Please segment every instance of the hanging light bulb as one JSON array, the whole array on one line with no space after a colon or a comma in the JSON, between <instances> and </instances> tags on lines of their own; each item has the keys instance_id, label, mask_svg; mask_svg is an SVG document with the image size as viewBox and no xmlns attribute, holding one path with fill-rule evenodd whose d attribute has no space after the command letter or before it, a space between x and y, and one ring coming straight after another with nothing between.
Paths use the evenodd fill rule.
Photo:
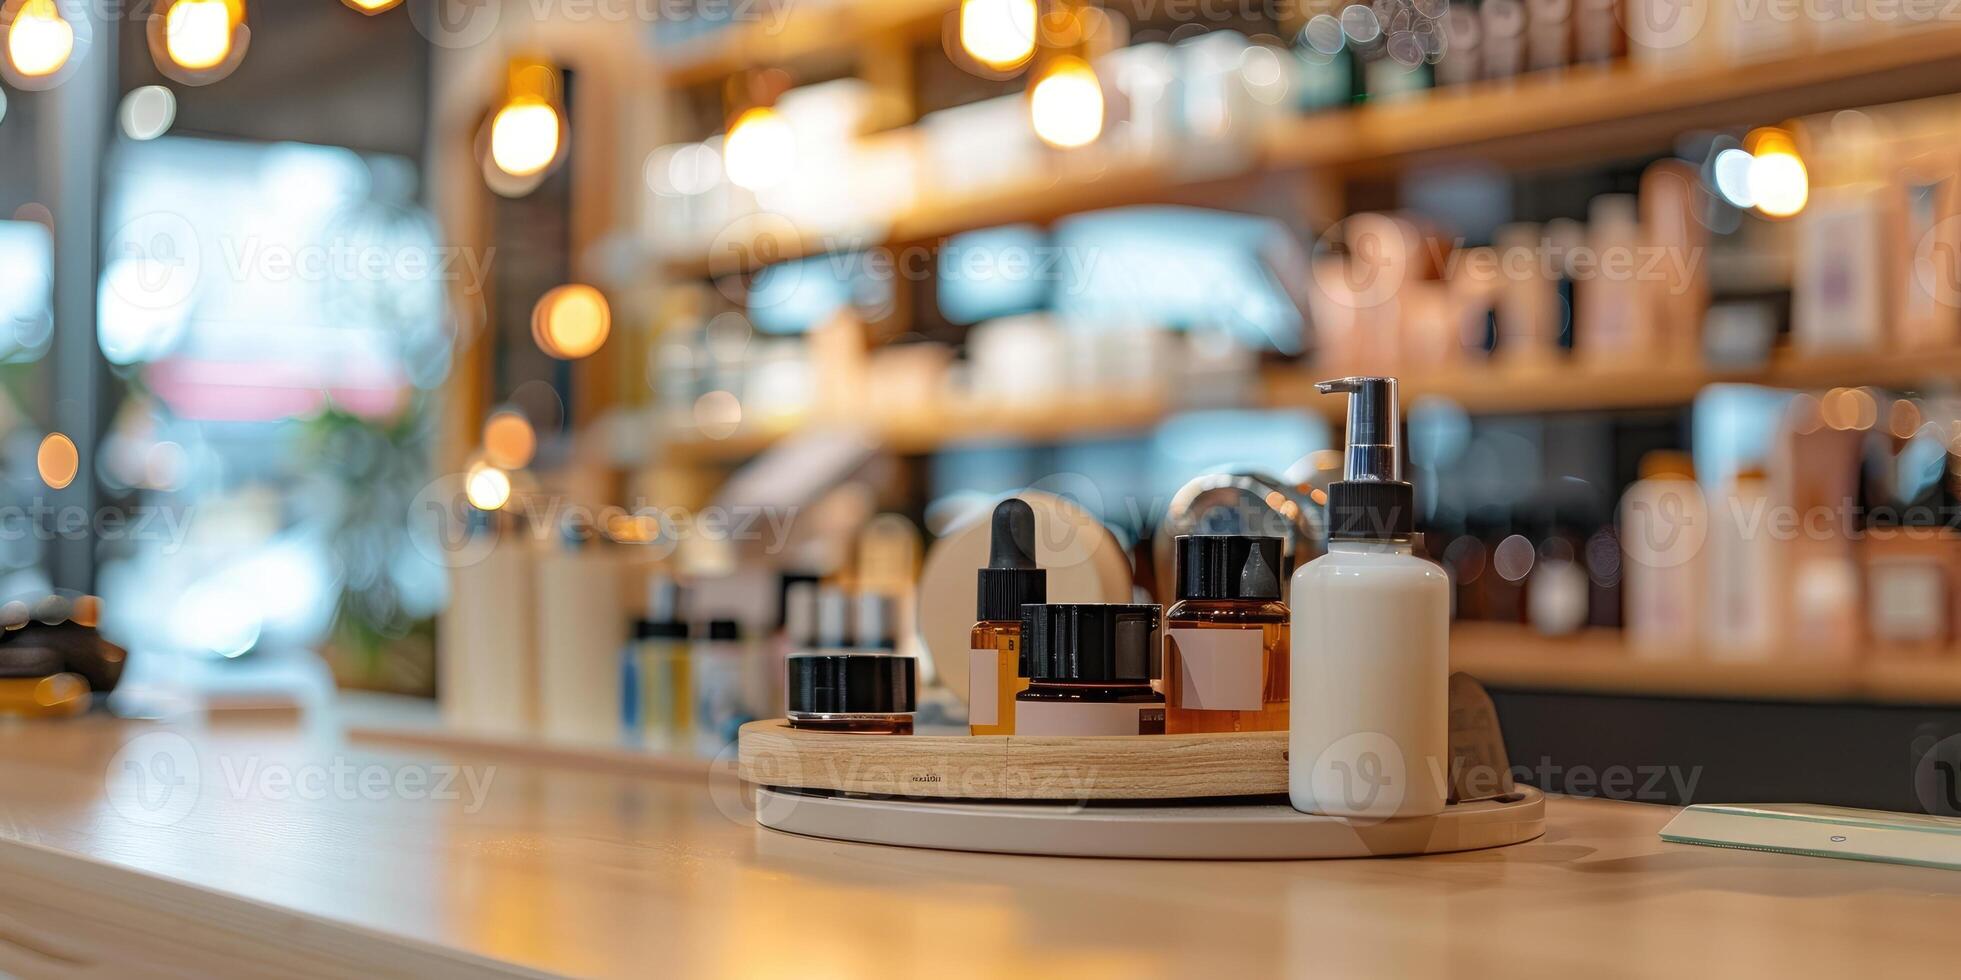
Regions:
<instances>
[{"instance_id":1,"label":"hanging light bulb","mask_svg":"<svg viewBox=\"0 0 1961 980\"><path fill-rule=\"evenodd\" d=\"M75 34L73 26L63 18L54 0L26 0L15 13L7 32L8 57L13 69L23 76L35 79L52 75L66 65L75 48Z\"/></svg>"},{"instance_id":2,"label":"hanging light bulb","mask_svg":"<svg viewBox=\"0 0 1961 980\"><path fill-rule=\"evenodd\" d=\"M560 140L560 120L555 109L546 102L521 101L508 104L499 110L492 123L491 138L492 159L500 169L513 176L529 176L543 171L556 159Z\"/></svg>"},{"instance_id":3,"label":"hanging light bulb","mask_svg":"<svg viewBox=\"0 0 1961 980\"><path fill-rule=\"evenodd\" d=\"M506 103L495 114L490 124L489 151L491 162L506 175L522 178L541 174L559 159L563 140L563 120L557 106L558 76L554 69L542 62L514 62L510 70Z\"/></svg>"},{"instance_id":4,"label":"hanging light bulb","mask_svg":"<svg viewBox=\"0 0 1961 980\"><path fill-rule=\"evenodd\" d=\"M962 0L959 12L959 41L964 51L984 66L997 71L1011 71L1026 63L1033 55L1036 45L1037 6L1035 0Z\"/></svg>"},{"instance_id":5,"label":"hanging light bulb","mask_svg":"<svg viewBox=\"0 0 1961 980\"><path fill-rule=\"evenodd\" d=\"M223 0L178 0L166 10L164 31L166 50L171 61L178 66L189 71L204 71L222 64L231 54L234 23L232 8Z\"/></svg>"},{"instance_id":6,"label":"hanging light bulb","mask_svg":"<svg viewBox=\"0 0 1961 980\"><path fill-rule=\"evenodd\" d=\"M389 10L399 5L403 0L342 0L347 6L363 13L373 15Z\"/></svg>"},{"instance_id":7,"label":"hanging light bulb","mask_svg":"<svg viewBox=\"0 0 1961 980\"><path fill-rule=\"evenodd\" d=\"M1746 179L1748 194L1758 210L1767 216L1780 218L1793 216L1803 209L1808 200L1808 173L1797 151L1795 142L1788 133L1779 129L1768 128L1752 132L1744 144L1752 153Z\"/></svg>"},{"instance_id":8,"label":"hanging light bulb","mask_svg":"<svg viewBox=\"0 0 1961 980\"><path fill-rule=\"evenodd\" d=\"M229 75L244 56L250 30L245 26L245 0L171 0L157 4L158 12L149 15L148 38L154 63L164 75L183 84L202 85L213 83Z\"/></svg>"},{"instance_id":9,"label":"hanging light bulb","mask_svg":"<svg viewBox=\"0 0 1961 980\"><path fill-rule=\"evenodd\" d=\"M1035 133L1050 146L1066 149L1081 147L1094 141L1101 133L1105 108L1104 97L1098 78L1088 62L1076 56L1062 56L1051 61L1030 92L1030 114Z\"/></svg>"},{"instance_id":10,"label":"hanging light bulb","mask_svg":"<svg viewBox=\"0 0 1961 980\"><path fill-rule=\"evenodd\" d=\"M781 181L794 166L795 136L789 125L774 108L756 107L743 112L729 128L723 144L723 164L726 175L732 183L753 191L767 188Z\"/></svg>"}]
</instances>

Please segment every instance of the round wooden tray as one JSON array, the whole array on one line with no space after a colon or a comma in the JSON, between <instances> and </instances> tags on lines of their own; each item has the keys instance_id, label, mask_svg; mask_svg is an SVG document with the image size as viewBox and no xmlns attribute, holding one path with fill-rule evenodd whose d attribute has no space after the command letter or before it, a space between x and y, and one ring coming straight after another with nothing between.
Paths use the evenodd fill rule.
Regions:
<instances>
[{"instance_id":1,"label":"round wooden tray","mask_svg":"<svg viewBox=\"0 0 1961 980\"><path fill-rule=\"evenodd\" d=\"M1538 790L1524 786L1505 799L1452 805L1436 817L1362 821L1299 813L1283 803L1160 806L1113 803L979 803L910 799L869 799L816 792L759 787L755 813L760 824L773 830L834 840L952 850L1051 856L1174 859L1320 859L1380 857L1457 852L1526 842L1544 834L1544 797Z\"/></svg>"},{"instance_id":2,"label":"round wooden tray","mask_svg":"<svg viewBox=\"0 0 1961 980\"><path fill-rule=\"evenodd\" d=\"M1112 800L1154 800L1283 795L1287 792L1286 732L1110 737L1020 736L886 736L816 732L794 729L781 719L748 723L740 731L739 770L743 780L762 786L935 799L1069 801Z\"/></svg>"}]
</instances>

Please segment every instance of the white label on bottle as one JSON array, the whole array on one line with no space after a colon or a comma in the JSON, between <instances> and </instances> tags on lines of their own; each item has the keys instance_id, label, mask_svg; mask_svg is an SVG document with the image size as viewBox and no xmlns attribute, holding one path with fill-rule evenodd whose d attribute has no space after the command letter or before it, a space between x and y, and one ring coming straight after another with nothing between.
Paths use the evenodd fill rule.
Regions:
<instances>
[{"instance_id":1,"label":"white label on bottle","mask_svg":"<svg viewBox=\"0 0 1961 980\"><path fill-rule=\"evenodd\" d=\"M1154 712L1160 724L1153 730L1160 731L1164 705L1160 702L1118 702L1112 703L1074 702L1055 702L1018 700L1016 704L1016 735L1098 736L1143 734L1145 711Z\"/></svg>"},{"instance_id":2,"label":"white label on bottle","mask_svg":"<svg viewBox=\"0 0 1961 980\"><path fill-rule=\"evenodd\" d=\"M989 648L971 648L969 660L969 725L999 725L999 651Z\"/></svg>"},{"instance_id":3,"label":"white label on bottle","mask_svg":"<svg viewBox=\"0 0 1961 980\"><path fill-rule=\"evenodd\" d=\"M1263 631L1258 629L1224 629L1174 628L1167 631L1169 642L1176 646L1179 675L1177 681L1181 709L1255 711L1263 709Z\"/></svg>"}]
</instances>

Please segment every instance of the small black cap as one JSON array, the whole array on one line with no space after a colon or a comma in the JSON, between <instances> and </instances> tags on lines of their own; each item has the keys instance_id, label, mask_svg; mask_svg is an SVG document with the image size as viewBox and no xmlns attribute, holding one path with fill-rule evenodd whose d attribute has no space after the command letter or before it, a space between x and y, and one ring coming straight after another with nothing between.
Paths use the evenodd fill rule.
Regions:
<instances>
[{"instance_id":1,"label":"small black cap","mask_svg":"<svg viewBox=\"0 0 1961 980\"><path fill-rule=\"evenodd\" d=\"M741 635L740 625L737 621L728 619L716 619L708 623L707 638L712 641L732 641L740 639Z\"/></svg>"},{"instance_id":2,"label":"small black cap","mask_svg":"<svg viewBox=\"0 0 1961 980\"><path fill-rule=\"evenodd\" d=\"M687 624L681 621L667 620L652 620L643 618L635 620L633 635L636 640L663 639L684 639L688 634Z\"/></svg>"},{"instance_id":3,"label":"small black cap","mask_svg":"<svg viewBox=\"0 0 1961 980\"><path fill-rule=\"evenodd\" d=\"M976 621L1008 621L1019 619L1022 605L1046 602L1046 572L1037 565L1035 558L1035 518L1033 510L1025 501L1011 497L998 504L992 514L989 565L978 572Z\"/></svg>"},{"instance_id":4,"label":"small black cap","mask_svg":"<svg viewBox=\"0 0 1961 980\"><path fill-rule=\"evenodd\" d=\"M1336 481L1330 485L1328 492L1329 538L1340 540L1408 540L1413 536L1415 504L1412 485L1406 482L1374 481Z\"/></svg>"},{"instance_id":5,"label":"small black cap","mask_svg":"<svg viewBox=\"0 0 1961 980\"><path fill-rule=\"evenodd\" d=\"M798 654L787 658L787 705L790 712L798 714L910 713L915 710L915 658L889 654L853 653L845 654Z\"/></svg>"},{"instance_id":6,"label":"small black cap","mask_svg":"<svg viewBox=\"0 0 1961 980\"><path fill-rule=\"evenodd\" d=\"M1178 599L1246 599L1264 601L1278 600L1282 595L1279 573L1283 543L1279 537L1240 535L1180 535L1175 542L1176 592Z\"/></svg>"},{"instance_id":7,"label":"small black cap","mask_svg":"<svg viewBox=\"0 0 1961 980\"><path fill-rule=\"evenodd\" d=\"M1023 667L1031 681L1069 681L1120 684L1144 684L1160 676L1159 637L1161 607L1154 604L1034 604L1023 607L1022 622Z\"/></svg>"}]
</instances>

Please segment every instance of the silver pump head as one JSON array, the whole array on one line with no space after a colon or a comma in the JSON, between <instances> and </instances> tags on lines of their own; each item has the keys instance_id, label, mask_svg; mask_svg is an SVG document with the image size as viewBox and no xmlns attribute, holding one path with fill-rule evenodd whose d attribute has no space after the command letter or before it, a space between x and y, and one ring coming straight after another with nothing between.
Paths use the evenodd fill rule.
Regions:
<instances>
[{"instance_id":1,"label":"silver pump head","mask_svg":"<svg viewBox=\"0 0 1961 980\"><path fill-rule=\"evenodd\" d=\"M1323 394L1344 393L1349 394L1346 427L1346 443L1342 480L1361 482L1402 482L1398 382L1394 378L1371 376L1354 376L1317 383L1315 387Z\"/></svg>"}]
</instances>

